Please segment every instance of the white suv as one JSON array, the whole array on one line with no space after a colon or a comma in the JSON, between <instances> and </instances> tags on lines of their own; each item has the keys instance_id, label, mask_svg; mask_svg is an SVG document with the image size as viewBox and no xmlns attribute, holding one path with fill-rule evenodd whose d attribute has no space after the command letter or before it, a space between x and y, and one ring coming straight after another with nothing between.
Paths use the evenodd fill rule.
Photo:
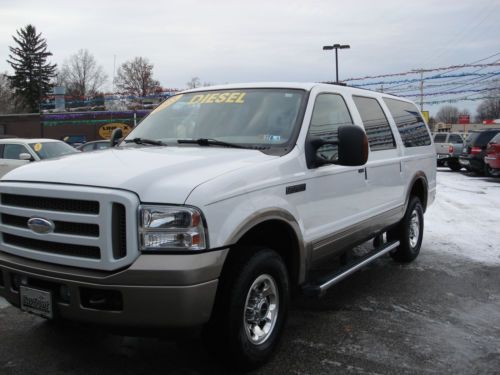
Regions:
<instances>
[{"instance_id":1,"label":"white suv","mask_svg":"<svg viewBox=\"0 0 500 375\"><path fill-rule=\"evenodd\" d=\"M273 354L284 326L292 290L318 295L360 267L389 252L396 261L410 262L419 254L424 228L423 213L434 199L436 186L435 152L428 128L416 106L407 100L380 93L328 84L263 83L214 87L186 91L167 99L117 146L104 152L76 155L11 171L0 181L0 294L21 309L49 318L62 318L111 325L142 327L185 327L202 326L208 350L243 367L259 366ZM352 247L374 238L374 249L360 258L350 255ZM122 137L117 131L111 141Z\"/></svg>"},{"instance_id":2,"label":"white suv","mask_svg":"<svg viewBox=\"0 0 500 375\"><path fill-rule=\"evenodd\" d=\"M79 152L74 148L61 141L50 139L34 139L12 138L5 139L0 139L0 177L7 173L9 171L32 161L39 161L45 159L57 157L71 154Z\"/></svg>"}]
</instances>

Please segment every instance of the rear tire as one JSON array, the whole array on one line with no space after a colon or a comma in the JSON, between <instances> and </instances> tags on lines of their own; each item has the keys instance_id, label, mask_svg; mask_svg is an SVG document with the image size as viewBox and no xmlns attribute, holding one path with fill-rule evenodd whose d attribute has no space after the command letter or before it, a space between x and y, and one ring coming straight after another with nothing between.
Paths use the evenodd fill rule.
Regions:
<instances>
[{"instance_id":1,"label":"rear tire","mask_svg":"<svg viewBox=\"0 0 500 375\"><path fill-rule=\"evenodd\" d=\"M419 198L412 196L410 199L405 215L398 225L394 228L388 231L388 238L391 240L399 240L400 244L398 248L390 254L393 259L399 262L407 263L413 261L419 254L423 237L424 223L423 209Z\"/></svg>"},{"instance_id":2,"label":"rear tire","mask_svg":"<svg viewBox=\"0 0 500 375\"><path fill-rule=\"evenodd\" d=\"M277 348L287 316L289 300L289 282L287 270L281 256L273 250L265 248L235 248L227 261L220 279L214 310L210 321L204 329L203 338L206 349L224 362L228 363L234 367L247 370L259 367L271 358Z\"/></svg>"}]
</instances>

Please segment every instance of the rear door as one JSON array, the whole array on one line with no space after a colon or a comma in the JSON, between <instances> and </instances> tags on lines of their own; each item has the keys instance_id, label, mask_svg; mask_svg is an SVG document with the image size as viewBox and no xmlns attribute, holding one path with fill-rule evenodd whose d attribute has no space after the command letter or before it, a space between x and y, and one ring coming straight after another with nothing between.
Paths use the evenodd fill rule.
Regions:
<instances>
[{"instance_id":1,"label":"rear door","mask_svg":"<svg viewBox=\"0 0 500 375\"><path fill-rule=\"evenodd\" d=\"M366 167L365 177L367 182L367 192L366 207L367 215L371 217L383 214L388 214L393 209L401 205L403 201L404 185L402 176L401 161L401 151L397 146L392 130L387 117L378 99L368 96L353 96L353 100L357 108L367 135L370 149L369 157ZM378 220L379 223L384 220Z\"/></svg>"}]
</instances>

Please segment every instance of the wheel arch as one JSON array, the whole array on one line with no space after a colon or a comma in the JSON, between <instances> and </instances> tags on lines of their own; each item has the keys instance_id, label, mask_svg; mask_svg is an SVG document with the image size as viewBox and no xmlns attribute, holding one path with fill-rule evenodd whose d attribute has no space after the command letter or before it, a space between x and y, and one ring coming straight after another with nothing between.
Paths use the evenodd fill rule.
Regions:
<instances>
[{"instance_id":1,"label":"wheel arch","mask_svg":"<svg viewBox=\"0 0 500 375\"><path fill-rule=\"evenodd\" d=\"M423 171L418 171L413 177L410 184L409 183L409 188L407 193L405 205L407 207L412 196L415 196L419 198L422 204L425 213L427 207L428 193L428 181L426 176Z\"/></svg>"},{"instance_id":2,"label":"wheel arch","mask_svg":"<svg viewBox=\"0 0 500 375\"><path fill-rule=\"evenodd\" d=\"M228 241L230 245L229 257L239 248L243 247L248 248L252 248L252 246L264 246L272 249L278 252L284 260L290 276L291 285L298 285L305 281L306 259L306 250L299 225L293 215L286 211L282 210L271 210L269 211L256 213L247 219L234 230Z\"/></svg>"}]
</instances>

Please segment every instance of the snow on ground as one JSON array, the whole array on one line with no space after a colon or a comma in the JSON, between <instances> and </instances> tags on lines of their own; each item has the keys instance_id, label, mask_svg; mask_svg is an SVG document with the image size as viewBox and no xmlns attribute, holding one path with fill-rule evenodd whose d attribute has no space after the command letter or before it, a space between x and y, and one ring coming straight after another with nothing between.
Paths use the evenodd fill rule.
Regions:
<instances>
[{"instance_id":1,"label":"snow on ground","mask_svg":"<svg viewBox=\"0 0 500 375\"><path fill-rule=\"evenodd\" d=\"M429 207L425 215L425 223L423 249L426 252L430 251L462 258L467 258L477 262L494 265L500 264L500 178L489 178L451 171L447 168L438 168L437 179L437 190L436 199L433 205Z\"/></svg>"}]
</instances>

